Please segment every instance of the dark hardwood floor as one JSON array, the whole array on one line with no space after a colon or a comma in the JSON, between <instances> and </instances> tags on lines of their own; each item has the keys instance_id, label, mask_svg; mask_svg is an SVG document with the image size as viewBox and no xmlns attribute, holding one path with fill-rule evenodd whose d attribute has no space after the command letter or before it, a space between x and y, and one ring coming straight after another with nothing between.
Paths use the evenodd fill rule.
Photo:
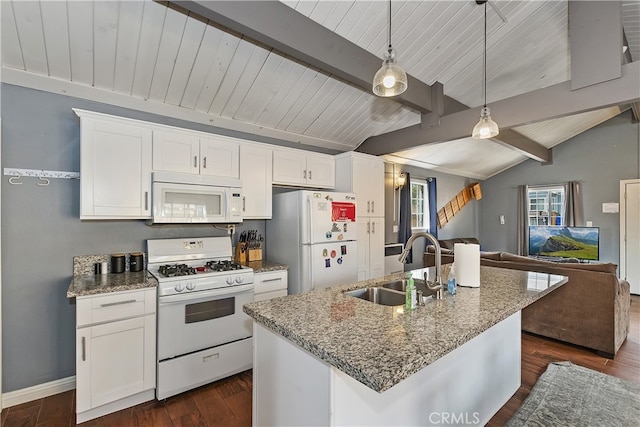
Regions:
<instances>
[{"instance_id":1,"label":"dark hardwood floor","mask_svg":"<svg viewBox=\"0 0 640 427\"><path fill-rule=\"evenodd\" d=\"M82 426L186 426L251 426L251 397L252 375L250 370L237 375L168 399L162 402L153 401L111 414L82 424ZM640 296L632 296L629 336L614 360L604 358L589 350L525 333L522 334L522 386L489 422L488 426L502 426L522 403L539 377L550 362L568 360L576 364L634 382L640 383ZM75 425L75 391L70 391L5 409L0 416L1 426L66 426Z\"/></svg>"}]
</instances>

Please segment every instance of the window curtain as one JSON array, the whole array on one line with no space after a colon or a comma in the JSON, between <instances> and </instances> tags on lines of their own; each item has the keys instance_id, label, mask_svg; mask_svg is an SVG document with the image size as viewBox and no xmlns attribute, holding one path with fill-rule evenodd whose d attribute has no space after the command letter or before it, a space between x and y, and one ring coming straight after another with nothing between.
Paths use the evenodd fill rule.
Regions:
<instances>
[{"instance_id":1,"label":"window curtain","mask_svg":"<svg viewBox=\"0 0 640 427\"><path fill-rule=\"evenodd\" d=\"M518 203L517 208L518 212L517 217L517 247L518 255L527 256L529 253L528 249L529 233L529 222L528 190L528 185L520 185L518 188Z\"/></svg>"},{"instance_id":2,"label":"window curtain","mask_svg":"<svg viewBox=\"0 0 640 427\"><path fill-rule=\"evenodd\" d=\"M565 184L565 202L564 225L569 226L582 226L584 223L584 215L582 197L581 186L578 181L572 181Z\"/></svg>"},{"instance_id":3,"label":"window curtain","mask_svg":"<svg viewBox=\"0 0 640 427\"><path fill-rule=\"evenodd\" d=\"M436 239L438 238L437 203L437 199L436 178L431 177L426 179L427 183L428 193L429 225L429 233L433 235Z\"/></svg>"},{"instance_id":4,"label":"window curtain","mask_svg":"<svg viewBox=\"0 0 640 427\"><path fill-rule=\"evenodd\" d=\"M400 193L399 227L398 234L398 241L406 245L406 243L412 234L411 221L411 181L409 173L405 173L406 177L405 185L401 188ZM410 251L406 260L407 263L412 263L412 251Z\"/></svg>"}]
</instances>

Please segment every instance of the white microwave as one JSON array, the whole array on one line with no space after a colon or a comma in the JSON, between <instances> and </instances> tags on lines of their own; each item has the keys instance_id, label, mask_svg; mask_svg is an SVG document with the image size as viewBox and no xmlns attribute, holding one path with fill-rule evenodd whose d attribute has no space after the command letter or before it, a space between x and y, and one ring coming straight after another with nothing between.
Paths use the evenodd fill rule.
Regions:
<instances>
[{"instance_id":1,"label":"white microwave","mask_svg":"<svg viewBox=\"0 0 640 427\"><path fill-rule=\"evenodd\" d=\"M239 223L243 221L242 212L242 193L241 180L232 178L206 176L163 172L153 172L152 177L152 218L147 222L151 224L166 223L182 224L197 223Z\"/></svg>"}]
</instances>

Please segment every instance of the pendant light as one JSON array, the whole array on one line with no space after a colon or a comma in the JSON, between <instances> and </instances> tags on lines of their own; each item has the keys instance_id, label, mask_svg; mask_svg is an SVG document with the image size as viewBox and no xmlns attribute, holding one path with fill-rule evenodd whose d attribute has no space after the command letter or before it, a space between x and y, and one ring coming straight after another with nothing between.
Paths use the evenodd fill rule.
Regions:
<instances>
[{"instance_id":1,"label":"pendant light","mask_svg":"<svg viewBox=\"0 0 640 427\"><path fill-rule=\"evenodd\" d=\"M485 139L494 137L499 134L499 129L497 124L491 119L490 110L487 106L486 99L486 68L487 36L487 3L485 0L484 5L484 43L483 66L483 91L484 105L481 113L479 122L473 127L472 138L477 139Z\"/></svg>"},{"instance_id":2,"label":"pendant light","mask_svg":"<svg viewBox=\"0 0 640 427\"><path fill-rule=\"evenodd\" d=\"M397 64L396 53L391 44L391 0L389 0L388 44L388 49L386 53L381 67L375 74L373 82L373 93L378 96L385 97L390 97L402 94L407 88L407 76L405 71Z\"/></svg>"}]
</instances>

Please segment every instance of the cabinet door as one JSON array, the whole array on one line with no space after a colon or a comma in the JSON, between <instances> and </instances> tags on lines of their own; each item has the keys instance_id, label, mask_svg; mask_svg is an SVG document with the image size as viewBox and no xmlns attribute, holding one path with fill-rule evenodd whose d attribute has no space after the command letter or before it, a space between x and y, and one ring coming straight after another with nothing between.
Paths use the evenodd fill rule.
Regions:
<instances>
[{"instance_id":1,"label":"cabinet door","mask_svg":"<svg viewBox=\"0 0 640 427\"><path fill-rule=\"evenodd\" d=\"M307 159L306 154L297 150L275 150L273 153L273 183L293 185L306 185L307 181L306 174L307 169L306 164Z\"/></svg>"},{"instance_id":2,"label":"cabinet door","mask_svg":"<svg viewBox=\"0 0 640 427\"><path fill-rule=\"evenodd\" d=\"M80 219L150 218L151 165L152 141L152 130L122 123L81 118L81 174L80 185L81 189L80 202L81 208Z\"/></svg>"},{"instance_id":3,"label":"cabinet door","mask_svg":"<svg viewBox=\"0 0 640 427\"><path fill-rule=\"evenodd\" d=\"M369 219L370 224L369 253L369 274L368 279L371 279L384 276L384 245L385 241L384 218L379 217Z\"/></svg>"},{"instance_id":4,"label":"cabinet door","mask_svg":"<svg viewBox=\"0 0 640 427\"><path fill-rule=\"evenodd\" d=\"M369 159L369 171L368 175L369 177L368 185L369 191L369 198L371 201L371 216L376 217L383 217L385 214L385 187L384 162L380 159Z\"/></svg>"},{"instance_id":5,"label":"cabinet door","mask_svg":"<svg viewBox=\"0 0 640 427\"><path fill-rule=\"evenodd\" d=\"M368 217L372 216L372 208L371 204L372 200L372 192L371 188L372 182L370 175L370 163L369 159L355 156L351 160L351 169L353 186L352 191L356 194L358 205L358 211L357 213L359 217Z\"/></svg>"},{"instance_id":6,"label":"cabinet door","mask_svg":"<svg viewBox=\"0 0 640 427\"><path fill-rule=\"evenodd\" d=\"M243 187L243 219L271 219L272 215L272 179L273 174L272 151L271 149L249 144L240 146L240 177Z\"/></svg>"},{"instance_id":7,"label":"cabinet door","mask_svg":"<svg viewBox=\"0 0 640 427\"><path fill-rule=\"evenodd\" d=\"M77 329L76 391L76 409L78 413L118 400L155 387L155 314L146 316Z\"/></svg>"},{"instance_id":8,"label":"cabinet door","mask_svg":"<svg viewBox=\"0 0 640 427\"><path fill-rule=\"evenodd\" d=\"M239 178L239 169L240 165L239 154L239 143L226 140L223 138L200 138L200 174L204 175L221 176L226 177Z\"/></svg>"},{"instance_id":9,"label":"cabinet door","mask_svg":"<svg viewBox=\"0 0 640 427\"><path fill-rule=\"evenodd\" d=\"M370 229L371 226L368 218L362 218L358 217L356 222L357 224L357 258L358 280L367 280L369 277L369 251Z\"/></svg>"},{"instance_id":10,"label":"cabinet door","mask_svg":"<svg viewBox=\"0 0 640 427\"><path fill-rule=\"evenodd\" d=\"M309 154L307 157L307 184L313 187L324 188L335 188L335 159L330 156L322 156Z\"/></svg>"},{"instance_id":11,"label":"cabinet door","mask_svg":"<svg viewBox=\"0 0 640 427\"><path fill-rule=\"evenodd\" d=\"M199 154L199 142L196 135L185 132L153 131L153 171L162 171L198 174L200 165Z\"/></svg>"}]
</instances>

